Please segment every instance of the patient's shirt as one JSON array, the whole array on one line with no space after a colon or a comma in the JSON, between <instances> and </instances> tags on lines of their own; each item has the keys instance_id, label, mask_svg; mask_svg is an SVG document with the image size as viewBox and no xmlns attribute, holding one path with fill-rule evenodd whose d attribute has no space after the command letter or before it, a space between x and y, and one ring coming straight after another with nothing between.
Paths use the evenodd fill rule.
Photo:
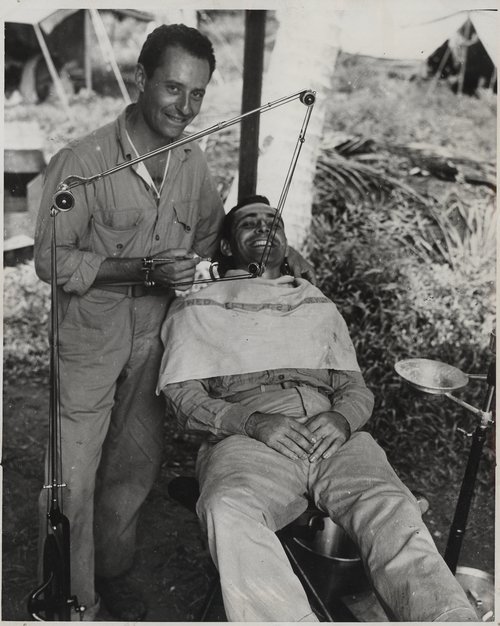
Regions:
<instances>
[{"instance_id":1,"label":"patient's shirt","mask_svg":"<svg viewBox=\"0 0 500 626\"><path fill-rule=\"evenodd\" d=\"M162 339L166 347L161 364L157 392L163 391L170 409L183 427L190 431L209 433L212 438L221 438L233 434L245 434L245 423L253 412L279 413L300 419L328 410L334 410L344 416L353 432L361 427L371 415L373 399L363 380L346 323L334 303L308 281L287 276L275 279L260 278L215 283L200 292L178 299L170 309L162 329Z\"/></svg>"}]
</instances>

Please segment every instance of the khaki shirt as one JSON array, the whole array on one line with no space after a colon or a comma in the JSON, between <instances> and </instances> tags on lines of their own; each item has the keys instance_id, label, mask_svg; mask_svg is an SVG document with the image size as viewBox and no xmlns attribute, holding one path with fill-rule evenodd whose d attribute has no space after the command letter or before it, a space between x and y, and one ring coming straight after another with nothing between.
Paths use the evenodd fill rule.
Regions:
<instances>
[{"instance_id":1,"label":"khaki shirt","mask_svg":"<svg viewBox=\"0 0 500 626\"><path fill-rule=\"evenodd\" d=\"M341 414L348 422L352 433L360 429L370 417L373 407L373 393L366 387L361 373L336 370L303 370L291 369L268 370L232 376L222 376L199 380L191 380L167 385L162 390L166 397L170 413L175 416L180 426L187 431L209 434L211 440L220 439L233 434L246 435L245 425L250 415L257 410L252 404L252 394L276 392L282 412L286 414L286 404L297 401L303 406L306 415L314 415L320 411L313 408L318 405L318 394L324 397L328 405L321 410L333 410Z\"/></svg>"},{"instance_id":2,"label":"khaki shirt","mask_svg":"<svg viewBox=\"0 0 500 626\"><path fill-rule=\"evenodd\" d=\"M198 145L193 142L172 150L166 178L159 199L138 171L138 164L121 170L92 183L74 188L75 205L72 211L57 213L56 224L58 284L68 293L85 294L92 285L102 262L107 258L127 258L151 256L170 248L184 248L193 250L203 257L211 256L215 250L224 213L221 200L210 175L204 155ZM44 186L35 235L35 265L38 275L45 281L50 281L50 244L52 236L52 219L50 211L57 185L70 175L91 177L135 157L134 152L125 130L125 121L128 113L134 105L129 105L117 120L70 144L52 157L45 174Z\"/></svg>"}]
</instances>

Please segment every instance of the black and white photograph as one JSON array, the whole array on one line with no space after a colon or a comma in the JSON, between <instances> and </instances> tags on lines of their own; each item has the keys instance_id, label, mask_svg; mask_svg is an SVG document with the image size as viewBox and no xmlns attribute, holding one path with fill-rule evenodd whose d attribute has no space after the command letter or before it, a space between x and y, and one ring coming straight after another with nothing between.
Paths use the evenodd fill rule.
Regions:
<instances>
[{"instance_id":1,"label":"black and white photograph","mask_svg":"<svg viewBox=\"0 0 500 626\"><path fill-rule=\"evenodd\" d=\"M497 85L500 0L213 0L76 1L4 0L1 11L4 30L3 151L3 341L1 622L171 622L495 622L496 454Z\"/></svg>"}]
</instances>

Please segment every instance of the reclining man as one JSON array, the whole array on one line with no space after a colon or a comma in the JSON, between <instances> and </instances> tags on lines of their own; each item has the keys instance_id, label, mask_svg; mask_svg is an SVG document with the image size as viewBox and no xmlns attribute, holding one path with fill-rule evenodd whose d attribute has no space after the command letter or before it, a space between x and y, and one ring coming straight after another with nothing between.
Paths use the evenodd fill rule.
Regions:
<instances>
[{"instance_id":1,"label":"reclining man","mask_svg":"<svg viewBox=\"0 0 500 626\"><path fill-rule=\"evenodd\" d=\"M186 430L208 434L198 454L197 471L202 492L196 508L208 538L210 552L220 574L225 610L229 621L318 621L274 531L287 525L306 510L308 496L355 540L376 593L388 614L397 621L474 621L478 620L462 589L438 553L412 493L400 482L382 450L369 434L359 431L370 415L373 404L372 394L365 386L346 325L335 305L307 281L282 274L288 246L281 217L264 272L259 278L219 282L174 303L163 326L162 339L169 348L164 354L157 391L164 392L170 410ZM241 275L251 262L259 262L276 211L263 196L253 197L239 204L227 215L223 226L220 257L226 277Z\"/></svg>"}]
</instances>

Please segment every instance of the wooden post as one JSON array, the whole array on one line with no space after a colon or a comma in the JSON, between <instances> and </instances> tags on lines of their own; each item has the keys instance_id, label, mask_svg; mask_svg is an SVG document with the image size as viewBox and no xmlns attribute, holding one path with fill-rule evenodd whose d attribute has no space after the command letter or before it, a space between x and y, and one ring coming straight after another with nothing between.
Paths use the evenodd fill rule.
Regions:
<instances>
[{"instance_id":1,"label":"wooden post","mask_svg":"<svg viewBox=\"0 0 500 626\"><path fill-rule=\"evenodd\" d=\"M261 106L262 81L265 37L266 10L247 10L245 18L245 34L242 103L242 113ZM259 151L259 128L260 114L256 114L243 119L241 125L241 132L239 162L238 200L256 193L258 155Z\"/></svg>"},{"instance_id":2,"label":"wooden post","mask_svg":"<svg viewBox=\"0 0 500 626\"><path fill-rule=\"evenodd\" d=\"M84 64L85 86L87 90L92 91L92 75L91 54L90 49L91 43L90 28L91 22L90 15L87 9L84 9Z\"/></svg>"}]
</instances>

